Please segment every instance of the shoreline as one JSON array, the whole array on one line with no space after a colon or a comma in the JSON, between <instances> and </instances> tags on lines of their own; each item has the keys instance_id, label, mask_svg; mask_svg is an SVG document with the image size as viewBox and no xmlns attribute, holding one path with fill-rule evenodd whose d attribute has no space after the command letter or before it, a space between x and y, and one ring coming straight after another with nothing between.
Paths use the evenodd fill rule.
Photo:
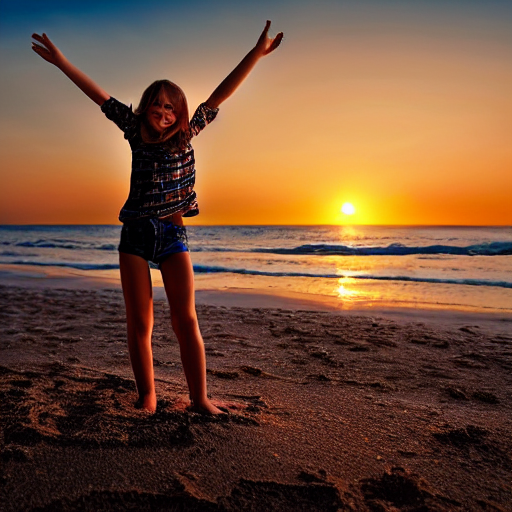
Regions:
<instances>
[{"instance_id":1,"label":"shoreline","mask_svg":"<svg viewBox=\"0 0 512 512\"><path fill-rule=\"evenodd\" d=\"M196 281L196 304L229 307L281 309L295 311L300 310L326 312L331 312L349 316L376 316L402 322L422 322L447 326L461 326L477 322L496 332L509 332L512 325L512 311L506 309L502 311L493 310L489 312L476 308L439 304L424 304L379 302L375 301L344 303L337 298L324 295L300 293L282 289L224 288L212 287L201 275ZM97 290L122 290L117 270L88 272L59 267L43 267L0 264L0 285L34 289L48 288L52 289ZM165 294L159 272L152 269L154 300L165 300ZM214 286L219 281L214 277Z\"/></svg>"}]
</instances>

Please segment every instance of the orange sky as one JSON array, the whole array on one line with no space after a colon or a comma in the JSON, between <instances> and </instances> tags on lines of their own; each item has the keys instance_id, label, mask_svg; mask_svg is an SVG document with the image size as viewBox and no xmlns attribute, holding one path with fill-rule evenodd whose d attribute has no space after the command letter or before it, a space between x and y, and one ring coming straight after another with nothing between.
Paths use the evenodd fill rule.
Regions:
<instances>
[{"instance_id":1,"label":"orange sky","mask_svg":"<svg viewBox=\"0 0 512 512\"><path fill-rule=\"evenodd\" d=\"M274 31L285 31L283 47L261 62L239 91L222 106L217 120L195 140L198 194L201 213L190 224L401 224L512 225L512 97L511 38L506 27L512 10L500 2L488 2L486 10L477 3L382 2L366 2L365 9L353 2L300 3L300 8L287 2L258 6L232 6L215 15L206 2L200 16L192 5L180 8L179 22L162 23L164 5L154 1L156 11L140 21L139 4L127 2L130 18L119 20L114 11L105 13L99 27L95 11L34 14L34 19L16 18L7 31L0 29L0 56L7 72L1 83L0 148L1 152L0 223L114 223L128 192L130 150L120 131L59 72L30 52L30 32L46 30L68 57L120 101L136 105L143 89L154 79L166 77L180 84L187 94L192 112L253 45L266 17L272 18ZM357 207L352 218L340 213L341 204L348 201ZM3 14L3 24L12 13Z\"/></svg>"}]
</instances>

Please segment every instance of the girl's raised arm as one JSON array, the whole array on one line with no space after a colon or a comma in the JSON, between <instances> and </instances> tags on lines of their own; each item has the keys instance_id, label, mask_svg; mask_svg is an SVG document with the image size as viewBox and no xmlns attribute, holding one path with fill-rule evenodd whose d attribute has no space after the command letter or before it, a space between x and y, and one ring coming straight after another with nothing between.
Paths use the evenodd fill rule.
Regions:
<instances>
[{"instance_id":1,"label":"girl's raised arm","mask_svg":"<svg viewBox=\"0 0 512 512\"><path fill-rule=\"evenodd\" d=\"M267 21L266 25L256 45L244 58L238 65L223 81L215 90L205 103L210 107L215 109L233 93L251 71L260 58L270 53L278 47L283 37L282 31L274 39L268 38L268 32L271 22Z\"/></svg>"},{"instance_id":2,"label":"girl's raised arm","mask_svg":"<svg viewBox=\"0 0 512 512\"><path fill-rule=\"evenodd\" d=\"M43 33L43 35L33 34L32 37L37 42L32 42L32 49L41 57L48 62L54 65L58 68L69 78L90 98L100 106L111 97L105 91L86 75L75 66L69 62L56 45L51 42L47 35Z\"/></svg>"}]
</instances>

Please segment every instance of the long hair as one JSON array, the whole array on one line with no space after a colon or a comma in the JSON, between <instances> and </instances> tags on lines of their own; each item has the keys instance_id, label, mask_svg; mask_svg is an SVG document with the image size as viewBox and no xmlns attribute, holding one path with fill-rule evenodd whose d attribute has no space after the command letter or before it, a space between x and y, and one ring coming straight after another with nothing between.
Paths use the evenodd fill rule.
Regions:
<instances>
[{"instance_id":1,"label":"long hair","mask_svg":"<svg viewBox=\"0 0 512 512\"><path fill-rule=\"evenodd\" d=\"M191 138L189 121L189 117L187 101L184 92L175 84L167 80L157 80L150 85L143 93L139 104L134 113L138 116L140 116L141 136L144 142L149 143L166 143L171 146L183 150ZM165 94L173 105L176 118L176 122L170 127L160 134L155 134L149 125L147 118L147 112L161 93Z\"/></svg>"}]
</instances>

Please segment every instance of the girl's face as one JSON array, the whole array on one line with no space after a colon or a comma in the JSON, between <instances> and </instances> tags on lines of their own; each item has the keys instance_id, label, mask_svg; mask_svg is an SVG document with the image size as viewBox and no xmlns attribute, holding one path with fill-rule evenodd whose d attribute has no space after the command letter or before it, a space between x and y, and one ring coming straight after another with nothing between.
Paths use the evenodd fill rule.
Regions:
<instances>
[{"instance_id":1,"label":"girl's face","mask_svg":"<svg viewBox=\"0 0 512 512\"><path fill-rule=\"evenodd\" d=\"M153 128L154 131L160 134L176 123L177 116L174 110L174 106L165 93L161 92L160 94L147 111L146 114L149 125Z\"/></svg>"}]
</instances>

